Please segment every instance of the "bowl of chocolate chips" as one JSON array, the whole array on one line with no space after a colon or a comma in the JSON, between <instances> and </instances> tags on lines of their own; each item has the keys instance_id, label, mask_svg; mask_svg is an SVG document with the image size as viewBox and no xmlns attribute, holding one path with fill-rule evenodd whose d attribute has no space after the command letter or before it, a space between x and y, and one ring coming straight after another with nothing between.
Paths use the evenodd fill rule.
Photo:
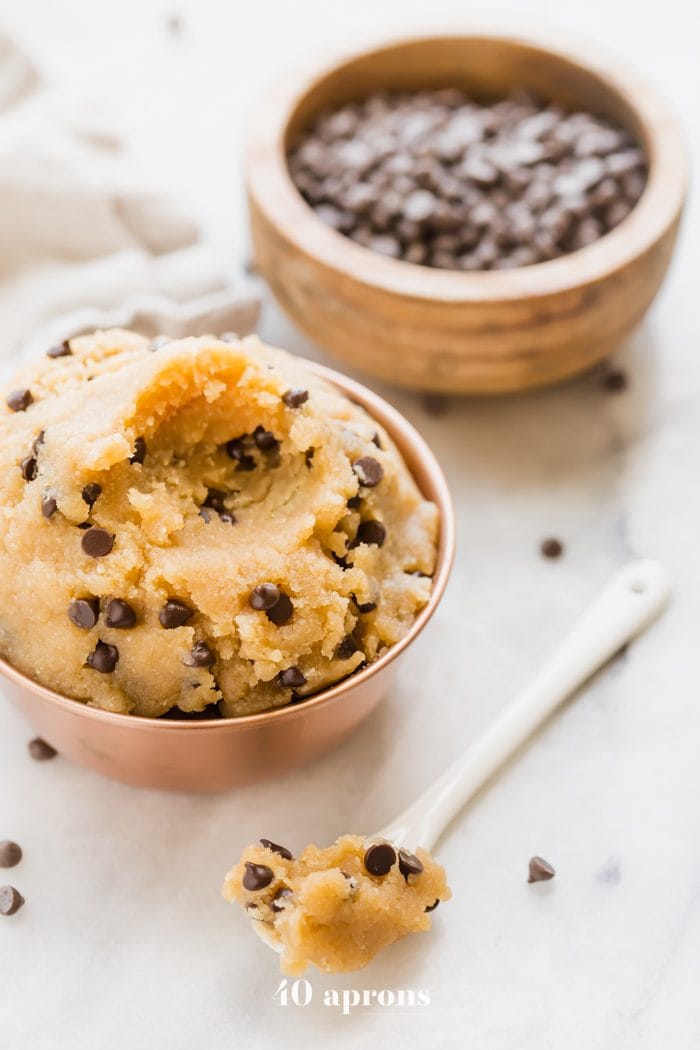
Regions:
<instances>
[{"instance_id":1,"label":"bowl of chocolate chips","mask_svg":"<svg viewBox=\"0 0 700 1050\"><path fill-rule=\"evenodd\" d=\"M528 33L511 35L482 30L472 35L411 39L357 53L283 83L265 102L253 123L248 162L248 197L255 263L283 308L307 335L337 357L373 375L415 389L482 394L513 392L555 383L587 369L613 352L643 317L661 285L673 251L687 188L687 160L683 136L671 111L650 83L595 46Z\"/></svg>"}]
</instances>

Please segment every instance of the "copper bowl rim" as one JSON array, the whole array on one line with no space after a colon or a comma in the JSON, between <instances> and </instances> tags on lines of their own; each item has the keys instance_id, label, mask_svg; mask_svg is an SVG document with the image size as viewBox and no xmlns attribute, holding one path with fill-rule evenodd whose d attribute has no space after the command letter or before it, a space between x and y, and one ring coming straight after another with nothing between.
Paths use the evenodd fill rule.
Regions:
<instances>
[{"instance_id":1,"label":"copper bowl rim","mask_svg":"<svg viewBox=\"0 0 700 1050\"><path fill-rule=\"evenodd\" d=\"M459 31L386 37L364 47L344 48L282 80L264 99L252 129L247 176L248 191L278 230L310 258L373 289L418 302L497 302L534 299L575 289L622 269L645 252L678 218L688 192L688 163L685 139L672 107L651 81L610 50L600 45L591 50L587 37L547 27L534 29L523 24L508 26L496 17L470 19ZM287 162L287 137L295 115L317 85L370 56L443 42L460 43L486 42L533 49L563 61L599 80L610 93L620 98L637 119L648 164L647 182L639 199L619 225L589 245L550 260L506 270L466 272L428 267L384 256L352 241L318 217L294 184Z\"/></svg>"},{"instance_id":2,"label":"copper bowl rim","mask_svg":"<svg viewBox=\"0 0 700 1050\"><path fill-rule=\"evenodd\" d=\"M434 492L429 496L438 508L439 532L436 568L429 600L419 613L406 635L365 668L300 703L252 715L194 721L178 721L112 712L89 706L83 701L67 697L37 682L0 657L0 674L44 700L75 715L123 726L147 727L159 733L204 733L227 732L233 729L247 730L275 721L292 721L341 698L356 689L398 657L421 632L435 611L443 595L454 559L455 545L455 516L450 493L443 471L434 455L419 433L400 412L378 395L354 380L308 359L300 358L308 370L329 382L365 408L371 416L383 425L400 450L410 444L431 476ZM415 479L424 495L424 487Z\"/></svg>"}]
</instances>

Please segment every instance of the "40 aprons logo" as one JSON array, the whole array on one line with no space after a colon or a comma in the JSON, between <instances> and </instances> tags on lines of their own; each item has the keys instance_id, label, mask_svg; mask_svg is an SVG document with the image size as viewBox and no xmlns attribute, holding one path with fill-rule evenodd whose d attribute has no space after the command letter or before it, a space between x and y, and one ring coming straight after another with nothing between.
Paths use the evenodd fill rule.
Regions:
<instances>
[{"instance_id":1,"label":"40 aprons logo","mask_svg":"<svg viewBox=\"0 0 700 1050\"><path fill-rule=\"evenodd\" d=\"M348 1015L355 1009L392 1008L418 1008L428 1006L431 1000L429 992L424 989L415 990L409 989L345 989L325 989L319 999L323 1006L339 1009L343 1015ZM307 979L299 978L290 982L284 977L272 997L283 1007L307 1007L314 1001L314 991L312 985Z\"/></svg>"}]
</instances>

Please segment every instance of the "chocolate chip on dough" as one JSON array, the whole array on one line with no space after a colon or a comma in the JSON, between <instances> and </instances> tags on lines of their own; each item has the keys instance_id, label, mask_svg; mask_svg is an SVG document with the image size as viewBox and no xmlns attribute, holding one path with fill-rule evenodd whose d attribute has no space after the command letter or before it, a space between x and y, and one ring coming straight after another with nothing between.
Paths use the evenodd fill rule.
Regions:
<instances>
[{"instance_id":1,"label":"chocolate chip on dough","mask_svg":"<svg viewBox=\"0 0 700 1050\"><path fill-rule=\"evenodd\" d=\"M292 388L282 395L282 400L287 407L295 409L299 407L308 401L309 395L308 390L299 388Z\"/></svg>"},{"instance_id":2,"label":"chocolate chip on dough","mask_svg":"<svg viewBox=\"0 0 700 1050\"><path fill-rule=\"evenodd\" d=\"M288 860L293 860L293 855L290 850L283 846L275 843L265 838L260 838L260 843L266 848Z\"/></svg>"},{"instance_id":3,"label":"chocolate chip on dough","mask_svg":"<svg viewBox=\"0 0 700 1050\"><path fill-rule=\"evenodd\" d=\"M47 356L54 359L72 355L72 349L69 340L65 340L59 344L52 346L47 352Z\"/></svg>"},{"instance_id":4,"label":"chocolate chip on dough","mask_svg":"<svg viewBox=\"0 0 700 1050\"><path fill-rule=\"evenodd\" d=\"M97 483L90 483L82 489L82 498L91 508L102 493L102 487Z\"/></svg>"},{"instance_id":5,"label":"chocolate chip on dough","mask_svg":"<svg viewBox=\"0 0 700 1050\"><path fill-rule=\"evenodd\" d=\"M417 856L404 849L398 850L399 868L406 881L410 875L418 875L422 873L424 869L421 861Z\"/></svg>"},{"instance_id":6,"label":"chocolate chip on dough","mask_svg":"<svg viewBox=\"0 0 700 1050\"><path fill-rule=\"evenodd\" d=\"M95 626L98 620L99 614L99 598L88 598L86 599L77 599L72 601L68 609L68 615L72 623L76 626L82 629L89 629Z\"/></svg>"},{"instance_id":7,"label":"chocolate chip on dough","mask_svg":"<svg viewBox=\"0 0 700 1050\"><path fill-rule=\"evenodd\" d=\"M20 469L23 479L28 482L33 481L37 475L37 462L36 458L32 456L27 456L20 463Z\"/></svg>"},{"instance_id":8,"label":"chocolate chip on dough","mask_svg":"<svg viewBox=\"0 0 700 1050\"><path fill-rule=\"evenodd\" d=\"M159 614L159 619L162 626L166 629L172 629L184 626L194 614L193 610L183 602L177 599L169 599L162 608Z\"/></svg>"},{"instance_id":9,"label":"chocolate chip on dough","mask_svg":"<svg viewBox=\"0 0 700 1050\"><path fill-rule=\"evenodd\" d=\"M386 875L397 860L396 852L390 844L386 843L378 843L369 847L364 856L364 865L366 870L371 874L378 877Z\"/></svg>"},{"instance_id":10,"label":"chocolate chip on dough","mask_svg":"<svg viewBox=\"0 0 700 1050\"><path fill-rule=\"evenodd\" d=\"M266 582L256 586L251 592L249 599L249 605L254 609L258 611L268 611L277 603L280 597L280 590L275 584Z\"/></svg>"},{"instance_id":11,"label":"chocolate chip on dough","mask_svg":"<svg viewBox=\"0 0 700 1050\"><path fill-rule=\"evenodd\" d=\"M87 658L87 666L101 673L111 673L114 669L119 659L119 652L116 646L101 641L98 641L94 651Z\"/></svg>"},{"instance_id":12,"label":"chocolate chip on dough","mask_svg":"<svg viewBox=\"0 0 700 1050\"><path fill-rule=\"evenodd\" d=\"M47 496L42 499L41 506L41 511L44 518L48 519L57 511L57 502L55 498L51 496Z\"/></svg>"},{"instance_id":13,"label":"chocolate chip on dough","mask_svg":"<svg viewBox=\"0 0 700 1050\"><path fill-rule=\"evenodd\" d=\"M347 635L337 646L334 653L334 658L340 660L345 660L349 659L359 650L355 640L351 635Z\"/></svg>"},{"instance_id":14,"label":"chocolate chip on dough","mask_svg":"<svg viewBox=\"0 0 700 1050\"><path fill-rule=\"evenodd\" d=\"M434 911L437 908L440 903L440 899L436 899L433 904L432 904L428 906L424 909L426 913Z\"/></svg>"},{"instance_id":15,"label":"chocolate chip on dough","mask_svg":"<svg viewBox=\"0 0 700 1050\"><path fill-rule=\"evenodd\" d=\"M272 432L259 425L255 429L252 436L256 445L261 451L268 452L272 451L278 448L280 443Z\"/></svg>"},{"instance_id":16,"label":"chocolate chip on dough","mask_svg":"<svg viewBox=\"0 0 700 1050\"><path fill-rule=\"evenodd\" d=\"M245 870L242 880L242 885L246 890L253 891L263 889L271 883L274 877L274 872L269 866L250 862L245 862Z\"/></svg>"},{"instance_id":17,"label":"chocolate chip on dough","mask_svg":"<svg viewBox=\"0 0 700 1050\"><path fill-rule=\"evenodd\" d=\"M145 441L143 437L139 436L134 440L134 451L129 461L132 464L143 464L146 455L147 449Z\"/></svg>"},{"instance_id":18,"label":"chocolate chip on dough","mask_svg":"<svg viewBox=\"0 0 700 1050\"><path fill-rule=\"evenodd\" d=\"M383 524L375 520L370 519L360 523L357 531L355 545L362 543L370 545L383 546L386 536L386 529Z\"/></svg>"},{"instance_id":19,"label":"chocolate chip on dough","mask_svg":"<svg viewBox=\"0 0 700 1050\"><path fill-rule=\"evenodd\" d=\"M0 915L5 916L10 916L16 913L22 906L25 902L23 897L15 887L7 885L0 887Z\"/></svg>"},{"instance_id":20,"label":"chocolate chip on dough","mask_svg":"<svg viewBox=\"0 0 700 1050\"><path fill-rule=\"evenodd\" d=\"M282 626L289 622L293 614L293 604L289 596L282 592L277 601L271 608L266 611L266 615L271 622L277 626Z\"/></svg>"},{"instance_id":21,"label":"chocolate chip on dough","mask_svg":"<svg viewBox=\"0 0 700 1050\"><path fill-rule=\"evenodd\" d=\"M360 458L353 463L353 470L358 478L362 486L369 488L376 487L380 482L385 474L382 466L375 458L368 456Z\"/></svg>"},{"instance_id":22,"label":"chocolate chip on dough","mask_svg":"<svg viewBox=\"0 0 700 1050\"><path fill-rule=\"evenodd\" d=\"M305 676L298 667L291 667L280 671L276 679L281 687L297 689L305 685L307 680Z\"/></svg>"},{"instance_id":23,"label":"chocolate chip on dough","mask_svg":"<svg viewBox=\"0 0 700 1050\"><path fill-rule=\"evenodd\" d=\"M205 641L201 640L195 644L186 658L185 662L188 666L197 667L209 667L216 661L216 655Z\"/></svg>"},{"instance_id":24,"label":"chocolate chip on dough","mask_svg":"<svg viewBox=\"0 0 700 1050\"><path fill-rule=\"evenodd\" d=\"M136 613L132 606L123 599L113 598L106 603L104 613L104 622L109 628L126 629L133 627L136 623Z\"/></svg>"},{"instance_id":25,"label":"chocolate chip on dough","mask_svg":"<svg viewBox=\"0 0 700 1050\"><path fill-rule=\"evenodd\" d=\"M7 397L6 402L10 409L15 412L25 411L33 402L33 397L29 389L20 389L12 392Z\"/></svg>"},{"instance_id":26,"label":"chocolate chip on dough","mask_svg":"<svg viewBox=\"0 0 700 1050\"><path fill-rule=\"evenodd\" d=\"M90 527L84 534L81 541L82 550L91 557L96 558L105 556L110 553L113 548L114 542L114 536L104 529L97 527Z\"/></svg>"},{"instance_id":27,"label":"chocolate chip on dough","mask_svg":"<svg viewBox=\"0 0 700 1050\"><path fill-rule=\"evenodd\" d=\"M281 904L277 903L282 899L292 895L292 890L281 885L276 891L273 896L271 903L271 908L273 912L279 912L284 910Z\"/></svg>"}]
</instances>

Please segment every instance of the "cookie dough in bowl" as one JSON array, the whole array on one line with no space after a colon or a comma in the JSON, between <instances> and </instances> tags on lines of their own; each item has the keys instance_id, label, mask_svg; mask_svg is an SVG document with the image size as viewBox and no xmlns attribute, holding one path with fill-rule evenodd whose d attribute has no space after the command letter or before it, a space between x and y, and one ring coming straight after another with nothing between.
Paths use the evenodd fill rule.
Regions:
<instances>
[{"instance_id":1,"label":"cookie dough in bowl","mask_svg":"<svg viewBox=\"0 0 700 1050\"><path fill-rule=\"evenodd\" d=\"M79 338L52 350L41 364L16 378L0 414L0 652L16 669L61 694L108 711L156 717L175 710L241 716L281 707L339 681L404 637L429 597L436 552L437 510L423 498L390 437L364 410L290 356L251 339L224 341L211 337L154 343L130 332L110 331Z\"/></svg>"}]
</instances>

